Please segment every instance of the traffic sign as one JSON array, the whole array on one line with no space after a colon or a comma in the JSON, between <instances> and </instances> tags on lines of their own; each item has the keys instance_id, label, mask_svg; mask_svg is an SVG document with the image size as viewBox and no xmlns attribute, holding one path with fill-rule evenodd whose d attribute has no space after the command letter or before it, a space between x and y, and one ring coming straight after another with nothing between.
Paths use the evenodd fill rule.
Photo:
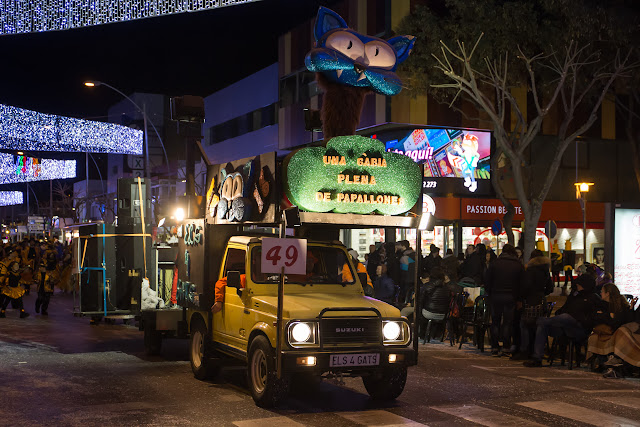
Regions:
<instances>
[{"instance_id":1,"label":"traffic sign","mask_svg":"<svg viewBox=\"0 0 640 427\"><path fill-rule=\"evenodd\" d=\"M545 233L549 239L554 239L557 233L557 226L555 222L555 221L550 220L546 222L545 227Z\"/></svg>"},{"instance_id":2,"label":"traffic sign","mask_svg":"<svg viewBox=\"0 0 640 427\"><path fill-rule=\"evenodd\" d=\"M500 219L496 219L492 224L491 229L492 234L495 236L499 235L502 231L503 227L502 221L501 223Z\"/></svg>"},{"instance_id":3,"label":"traffic sign","mask_svg":"<svg viewBox=\"0 0 640 427\"><path fill-rule=\"evenodd\" d=\"M262 273L281 273L284 266L284 274L306 274L307 245L307 241L303 239L267 238L263 238L262 244L261 269Z\"/></svg>"},{"instance_id":4,"label":"traffic sign","mask_svg":"<svg viewBox=\"0 0 640 427\"><path fill-rule=\"evenodd\" d=\"M139 169L144 169L144 157L142 156L128 155L127 158L127 163L130 169L134 170Z\"/></svg>"}]
</instances>

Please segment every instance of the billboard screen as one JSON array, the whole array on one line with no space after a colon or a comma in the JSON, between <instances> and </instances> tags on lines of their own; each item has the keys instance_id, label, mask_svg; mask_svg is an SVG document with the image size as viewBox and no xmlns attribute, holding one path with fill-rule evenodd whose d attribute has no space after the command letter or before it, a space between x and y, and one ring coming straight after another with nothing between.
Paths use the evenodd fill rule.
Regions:
<instances>
[{"instance_id":1,"label":"billboard screen","mask_svg":"<svg viewBox=\"0 0 640 427\"><path fill-rule=\"evenodd\" d=\"M486 194L491 192L490 175L491 135L489 131L469 129L439 128L415 128L400 131L396 130L379 133L374 136L384 142L387 150L404 154L420 164L424 164L424 173L423 190L428 193Z\"/></svg>"},{"instance_id":2,"label":"billboard screen","mask_svg":"<svg viewBox=\"0 0 640 427\"><path fill-rule=\"evenodd\" d=\"M615 208L614 231L614 280L621 294L631 294L635 296L640 296L640 209L629 209Z\"/></svg>"}]
</instances>

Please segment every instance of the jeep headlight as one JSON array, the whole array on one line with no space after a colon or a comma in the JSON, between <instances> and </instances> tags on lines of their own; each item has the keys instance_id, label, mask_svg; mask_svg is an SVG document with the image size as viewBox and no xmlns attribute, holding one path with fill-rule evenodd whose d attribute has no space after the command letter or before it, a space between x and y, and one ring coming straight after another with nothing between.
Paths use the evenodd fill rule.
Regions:
<instances>
[{"instance_id":1,"label":"jeep headlight","mask_svg":"<svg viewBox=\"0 0 640 427\"><path fill-rule=\"evenodd\" d=\"M399 321L392 320L382 321L382 332L384 344L406 344L408 341L409 332L407 322Z\"/></svg>"},{"instance_id":2,"label":"jeep headlight","mask_svg":"<svg viewBox=\"0 0 640 427\"><path fill-rule=\"evenodd\" d=\"M298 346L311 345L316 344L317 327L315 322L292 322L288 328L288 339L289 343L293 346Z\"/></svg>"}]
</instances>

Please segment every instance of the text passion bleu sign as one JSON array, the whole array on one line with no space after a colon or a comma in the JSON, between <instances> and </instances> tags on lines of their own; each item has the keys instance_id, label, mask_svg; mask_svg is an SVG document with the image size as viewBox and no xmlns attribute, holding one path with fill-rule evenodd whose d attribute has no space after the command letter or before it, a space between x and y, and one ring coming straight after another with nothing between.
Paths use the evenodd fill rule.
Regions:
<instances>
[{"instance_id":1,"label":"text passion bleu sign","mask_svg":"<svg viewBox=\"0 0 640 427\"><path fill-rule=\"evenodd\" d=\"M387 152L383 143L377 140L360 136L341 136L330 139L326 147L311 147L301 149L289 155L284 161L285 185L285 192L291 203L306 211L366 214L376 212L387 215L397 215L410 210L416 203L421 192L422 180L420 168L411 158L401 154Z\"/></svg>"}]
</instances>

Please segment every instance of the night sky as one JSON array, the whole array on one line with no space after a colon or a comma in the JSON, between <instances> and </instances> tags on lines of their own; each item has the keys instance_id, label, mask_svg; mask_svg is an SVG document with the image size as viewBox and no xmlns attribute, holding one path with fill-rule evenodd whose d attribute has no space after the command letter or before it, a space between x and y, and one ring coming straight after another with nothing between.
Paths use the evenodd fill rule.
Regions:
<instances>
[{"instance_id":1,"label":"night sky","mask_svg":"<svg viewBox=\"0 0 640 427\"><path fill-rule=\"evenodd\" d=\"M101 80L128 94L135 92L161 93L170 96L193 95L206 96L277 61L277 41L279 36L302 22L315 17L319 6L332 7L338 0L313 1L309 0L264 0L257 2L220 8L202 12L180 14L86 28L35 34L8 35L0 36L0 103L52 114L103 121L106 117L109 106L122 100L121 96L107 88L86 88L82 83L87 80ZM85 179L84 154L63 154L46 153L51 158L78 159L77 179ZM48 198L49 181L31 183L30 187L41 198ZM0 186L2 190L25 190L25 184ZM93 155L99 163L103 156ZM90 179L99 178L93 171ZM65 180L68 185L74 180Z\"/></svg>"},{"instance_id":2,"label":"night sky","mask_svg":"<svg viewBox=\"0 0 640 427\"><path fill-rule=\"evenodd\" d=\"M84 118L99 118L106 115L108 105L119 101L121 97L106 88L88 89L83 86L83 81L90 79L103 81L128 94L137 91L177 96L186 94L206 96L272 63L277 61L277 37L303 21L314 17L320 5L331 6L335 1L284 0L266 0L258 2L221 8L203 12L181 14L87 28L36 34L0 36L0 103L12 105L48 113Z\"/></svg>"}]
</instances>

